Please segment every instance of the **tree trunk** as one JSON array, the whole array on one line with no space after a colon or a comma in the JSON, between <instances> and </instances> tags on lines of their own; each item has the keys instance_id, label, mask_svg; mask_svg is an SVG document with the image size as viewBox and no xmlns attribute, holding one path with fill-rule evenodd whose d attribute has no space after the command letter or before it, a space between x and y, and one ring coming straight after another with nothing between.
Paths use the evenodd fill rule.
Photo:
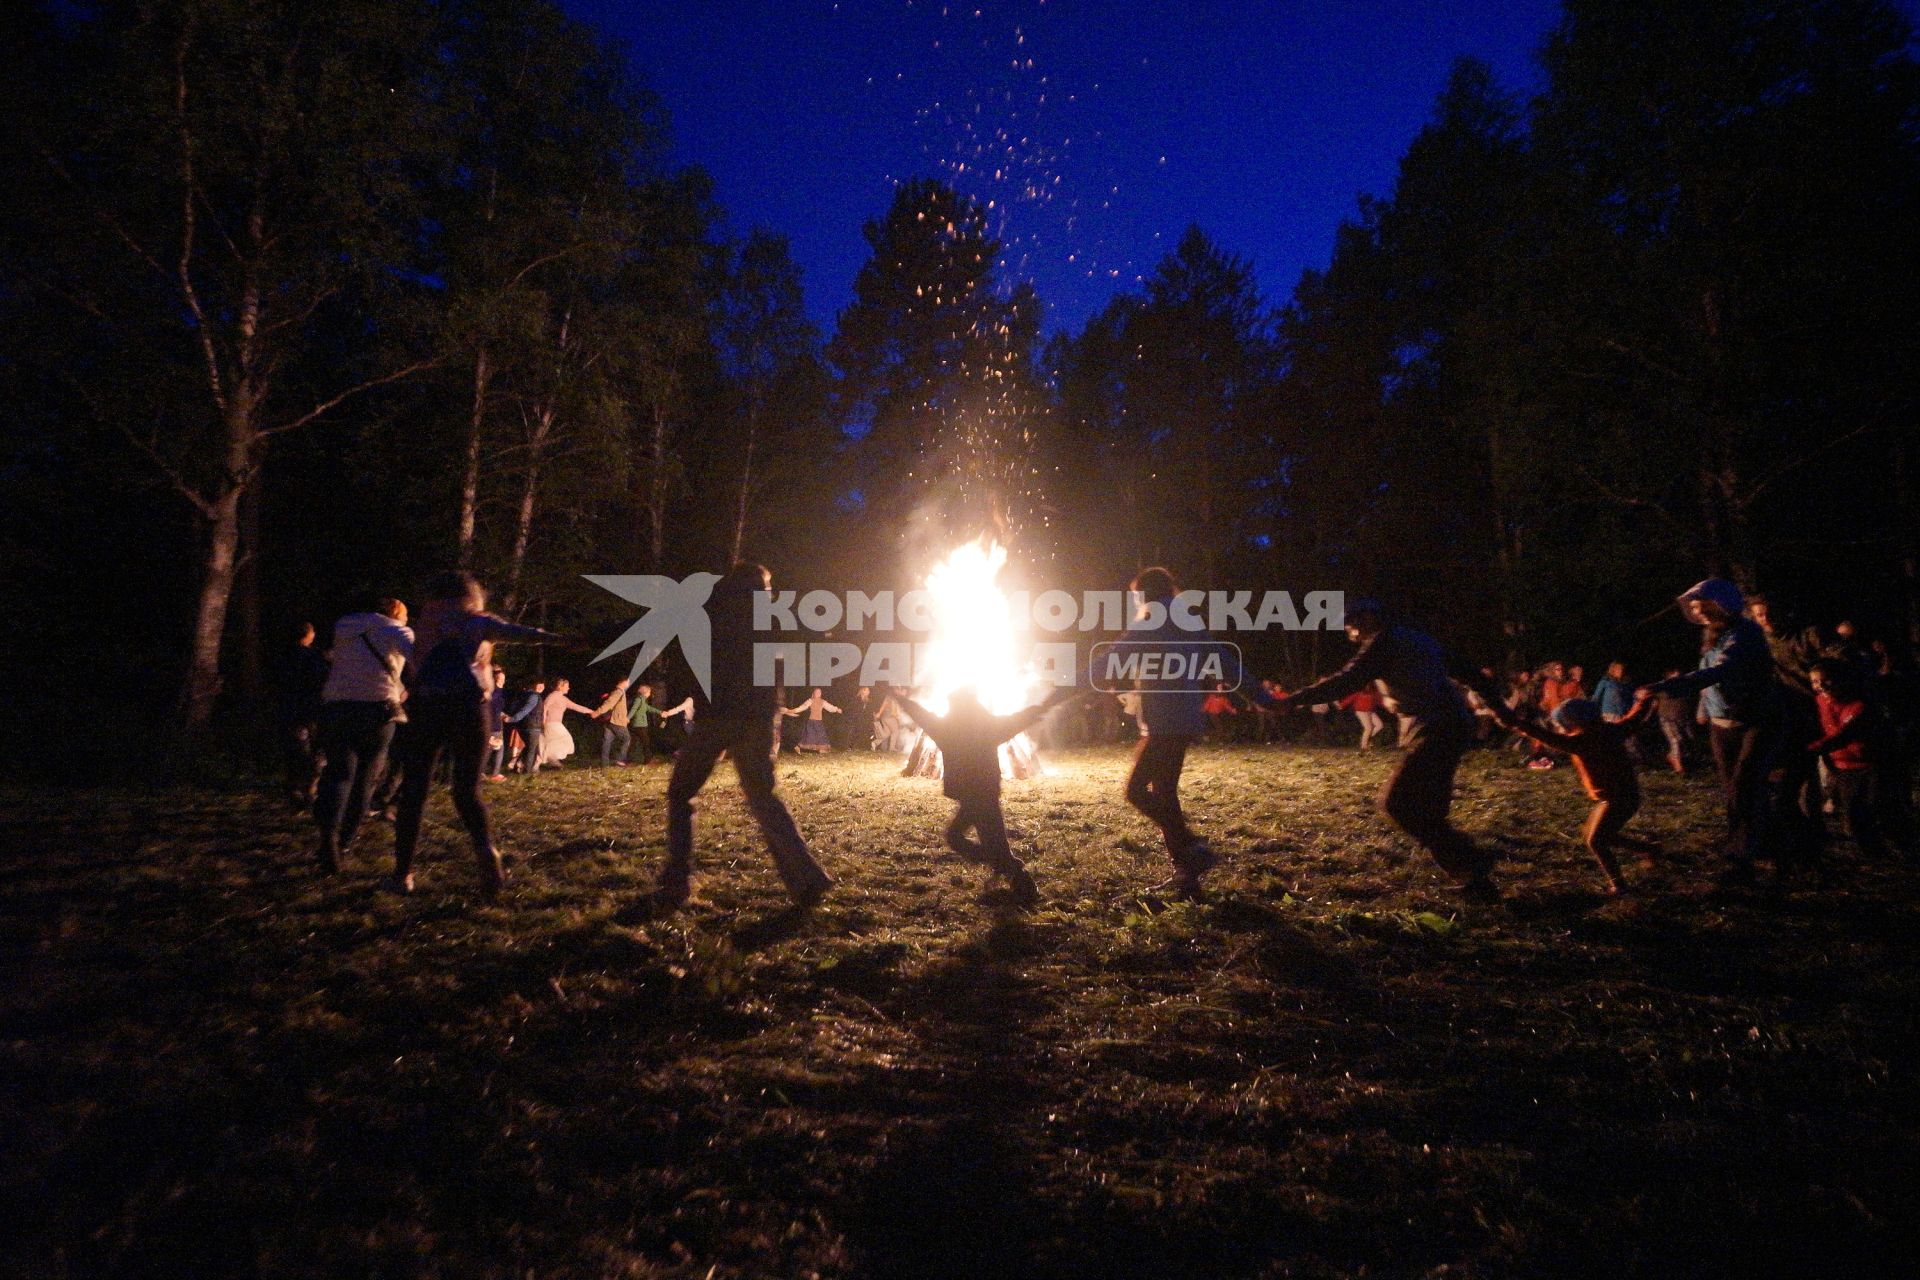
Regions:
<instances>
[{"instance_id":1,"label":"tree trunk","mask_svg":"<svg viewBox=\"0 0 1920 1280\"><path fill-rule=\"evenodd\" d=\"M222 687L221 660L227 617L233 593L241 539L241 502L254 478L251 465L255 431L249 403L242 396L230 401L226 415L226 471L207 507L208 527L202 563L201 584L191 639L189 665L180 700L183 729L190 736L200 733L210 722Z\"/></svg>"},{"instance_id":2,"label":"tree trunk","mask_svg":"<svg viewBox=\"0 0 1920 1280\"><path fill-rule=\"evenodd\" d=\"M456 562L463 568L472 568L477 519L477 507L482 445L482 433L492 370L487 347L483 344L477 352L474 368L473 396L463 473Z\"/></svg>"},{"instance_id":3,"label":"tree trunk","mask_svg":"<svg viewBox=\"0 0 1920 1280\"><path fill-rule=\"evenodd\" d=\"M655 399L650 443L651 463L648 504L649 528L649 553L650 569L655 573L661 572L664 561L665 500L667 484L666 461L667 424L663 406Z\"/></svg>"},{"instance_id":4,"label":"tree trunk","mask_svg":"<svg viewBox=\"0 0 1920 1280\"><path fill-rule=\"evenodd\" d=\"M263 703L265 691L261 605L262 508L264 491L262 484L248 483L242 490L239 507L239 531L231 624L237 659L240 697L247 706L257 708Z\"/></svg>"},{"instance_id":5,"label":"tree trunk","mask_svg":"<svg viewBox=\"0 0 1920 1280\"><path fill-rule=\"evenodd\" d=\"M518 606L523 573L530 541L531 528L537 508L537 493L545 444L552 425L554 410L549 406L541 409L536 416L536 425L528 441L528 461L515 521L515 536L510 556L505 603L506 610L512 614Z\"/></svg>"},{"instance_id":6,"label":"tree trunk","mask_svg":"<svg viewBox=\"0 0 1920 1280\"><path fill-rule=\"evenodd\" d=\"M743 556L748 523L751 488L753 484L759 411L758 398L756 393L749 403L743 469L740 484L730 563L739 563Z\"/></svg>"},{"instance_id":7,"label":"tree trunk","mask_svg":"<svg viewBox=\"0 0 1920 1280\"><path fill-rule=\"evenodd\" d=\"M1517 669L1521 665L1525 625L1518 615L1517 603L1520 593L1518 554L1508 507L1507 489L1502 479L1505 467L1503 437L1497 425L1490 425L1487 432L1489 505L1493 523L1497 603L1503 643L1503 661L1508 669Z\"/></svg>"}]
</instances>

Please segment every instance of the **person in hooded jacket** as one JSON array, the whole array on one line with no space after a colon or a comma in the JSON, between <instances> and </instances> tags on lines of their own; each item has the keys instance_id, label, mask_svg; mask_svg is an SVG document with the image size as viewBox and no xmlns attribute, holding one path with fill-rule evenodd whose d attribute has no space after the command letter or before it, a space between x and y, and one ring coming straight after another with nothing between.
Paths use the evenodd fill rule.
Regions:
<instances>
[{"instance_id":1,"label":"person in hooded jacket","mask_svg":"<svg viewBox=\"0 0 1920 1280\"><path fill-rule=\"evenodd\" d=\"M339 619L333 633L330 669L322 689L317 733L325 761L312 811L321 836L316 856L321 869L329 875L338 871L341 854L350 846L369 808L369 793L383 769L406 696L401 677L414 647L405 604L396 599L383 599Z\"/></svg>"},{"instance_id":2,"label":"person in hooded jacket","mask_svg":"<svg viewBox=\"0 0 1920 1280\"><path fill-rule=\"evenodd\" d=\"M1702 628L1702 649L1697 669L1655 682L1643 691L1650 695L1700 695L1699 712L1708 726L1709 743L1724 797L1727 827L1728 881L1750 880L1755 859L1778 856L1772 774L1778 769L1784 741L1780 689L1767 637L1759 625L1743 615L1745 599L1736 583L1712 577L1694 585L1677 598L1683 617Z\"/></svg>"}]
</instances>

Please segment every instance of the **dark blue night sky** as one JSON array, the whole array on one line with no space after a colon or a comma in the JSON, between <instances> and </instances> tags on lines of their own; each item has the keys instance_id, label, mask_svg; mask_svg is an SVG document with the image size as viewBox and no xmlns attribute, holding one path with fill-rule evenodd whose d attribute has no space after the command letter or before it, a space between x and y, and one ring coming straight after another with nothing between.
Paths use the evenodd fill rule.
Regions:
<instances>
[{"instance_id":1,"label":"dark blue night sky","mask_svg":"<svg viewBox=\"0 0 1920 1280\"><path fill-rule=\"evenodd\" d=\"M895 180L937 174L994 203L1012 275L1032 279L1050 310L1048 328L1074 327L1154 265L1190 223L1251 260L1270 299L1284 300L1303 269L1326 264L1336 227L1362 192L1386 192L1402 150L1427 117L1454 57L1481 56L1516 90L1537 83L1534 51L1558 12L1555 0L1382 0L1306 3L1049 0L791 0L785 3L672 3L665 0L567 0L571 11L621 40L672 116L677 159L706 167L735 230L761 225L790 237L816 320L829 329L866 254L860 225L885 210Z\"/></svg>"}]
</instances>

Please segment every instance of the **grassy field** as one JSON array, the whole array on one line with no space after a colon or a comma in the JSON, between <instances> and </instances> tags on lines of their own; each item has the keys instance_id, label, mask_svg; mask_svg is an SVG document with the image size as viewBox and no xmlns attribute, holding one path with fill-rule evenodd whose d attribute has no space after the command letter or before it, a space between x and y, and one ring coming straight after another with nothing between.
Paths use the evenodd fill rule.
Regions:
<instances>
[{"instance_id":1,"label":"grassy field","mask_svg":"<svg viewBox=\"0 0 1920 1280\"><path fill-rule=\"evenodd\" d=\"M336 879L310 870L310 828L268 798L215 792L0 794L0 1179L0 1273L21 1276L1142 1277L1912 1274L1920 1164L1920 887L1913 871L1863 865L1841 844L1824 884L1722 892L1713 888L1714 799L1705 781L1651 775L1643 827L1667 852L1636 894L1608 901L1574 836L1583 810L1573 778L1480 755L1463 772L1457 819L1503 846L1508 903L1467 909L1369 809L1387 754L1225 747L1197 752L1185 788L1195 821L1227 857L1205 902L1162 903L1141 892L1167 872L1151 830L1117 802L1126 760L1117 750L1054 756L1051 778L1008 785L1008 814L1045 898L1027 915L981 901L982 875L937 847L948 802L871 755L781 762L783 792L839 887L811 916L792 917L724 766L702 807L703 879L691 910L656 922L634 909L662 853L664 769L578 770L489 791L515 880L498 905L483 905L444 798L434 801L414 899L379 893L391 831L375 823Z\"/></svg>"}]
</instances>

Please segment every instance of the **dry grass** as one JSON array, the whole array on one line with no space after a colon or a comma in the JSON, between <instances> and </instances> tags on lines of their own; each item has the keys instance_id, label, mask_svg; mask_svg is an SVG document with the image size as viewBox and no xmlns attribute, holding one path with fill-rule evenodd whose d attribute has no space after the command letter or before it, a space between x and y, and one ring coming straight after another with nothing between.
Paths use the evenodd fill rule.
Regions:
<instances>
[{"instance_id":1,"label":"dry grass","mask_svg":"<svg viewBox=\"0 0 1920 1280\"><path fill-rule=\"evenodd\" d=\"M431 811L420 895L408 901L375 892L390 835L375 825L338 879L310 874L307 827L263 798L205 793L4 796L0 874L0 1114L7 1222L0 1269L26 1276L1145 1276L1895 1274L1913 1249L1920 896L1911 872L1860 865L1843 847L1824 886L1720 895L1710 887L1713 799L1703 782L1651 776L1644 826L1668 851L1641 893L1607 902L1573 838L1583 809L1571 778L1480 756L1464 771L1458 819L1504 845L1511 902L1467 911L1368 808L1386 759L1339 751L1216 748L1196 754L1186 788L1190 810L1228 859L1204 903L1162 903L1140 892L1167 872L1149 827L1116 803L1125 759L1115 750L1054 757L1055 777L1009 785L1007 811L1046 900L1026 916L979 902L980 877L937 846L948 803L871 756L782 761L783 790L839 889L809 918L791 917L724 768L701 809L704 885L690 912L651 923L632 910L661 854L664 769L582 770L490 792L516 881L501 905L481 905L443 800Z\"/></svg>"}]
</instances>

